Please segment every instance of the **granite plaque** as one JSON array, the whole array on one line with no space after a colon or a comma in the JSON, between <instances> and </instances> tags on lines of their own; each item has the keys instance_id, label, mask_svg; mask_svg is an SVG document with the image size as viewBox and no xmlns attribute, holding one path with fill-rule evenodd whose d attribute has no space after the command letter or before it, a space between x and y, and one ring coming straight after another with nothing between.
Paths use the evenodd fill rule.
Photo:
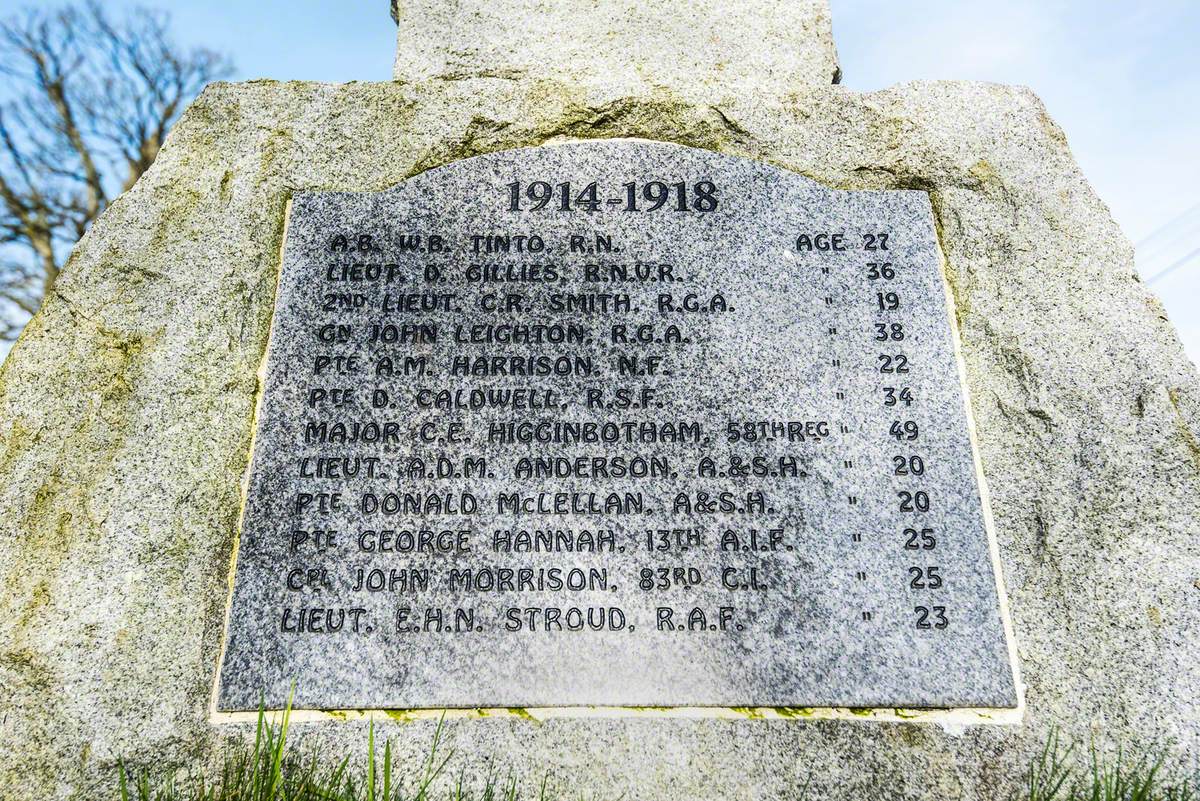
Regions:
<instances>
[{"instance_id":1,"label":"granite plaque","mask_svg":"<svg viewBox=\"0 0 1200 801\"><path fill-rule=\"evenodd\" d=\"M433 169L380 194L302 193L292 198L250 468L217 697L219 711L282 706L294 685L296 707L313 709L568 706L1014 707L1017 700L994 557L929 199L918 191L838 191L761 163L668 144L616 139L487 154Z\"/></svg>"}]
</instances>

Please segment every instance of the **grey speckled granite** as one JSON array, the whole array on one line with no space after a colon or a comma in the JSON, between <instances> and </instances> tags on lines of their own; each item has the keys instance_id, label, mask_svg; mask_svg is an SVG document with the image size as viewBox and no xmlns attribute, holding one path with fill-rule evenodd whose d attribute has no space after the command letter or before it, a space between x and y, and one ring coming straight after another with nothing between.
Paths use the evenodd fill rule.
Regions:
<instances>
[{"instance_id":1,"label":"grey speckled granite","mask_svg":"<svg viewBox=\"0 0 1200 801\"><path fill-rule=\"evenodd\" d=\"M408 82L481 78L522 81L553 80L580 93L600 89L630 96L663 90L704 103L740 95L775 99L804 88L838 83L841 75L833 40L831 15L828 0L674 0L665 3L636 0L464 0L392 0L392 15L397 24L397 46L393 79Z\"/></svg>"},{"instance_id":2,"label":"grey speckled granite","mask_svg":"<svg viewBox=\"0 0 1200 801\"><path fill-rule=\"evenodd\" d=\"M1017 701L997 598L929 199L918 191L838 192L777 168L701 150L645 141L609 141L508 151L454 162L377 194L297 194L290 210L218 703L223 710L282 707L294 685L296 707L322 709L555 706L1013 707ZM554 537L534 553L520 538Z\"/></svg>"},{"instance_id":3,"label":"grey speckled granite","mask_svg":"<svg viewBox=\"0 0 1200 801\"><path fill-rule=\"evenodd\" d=\"M1200 741L1200 383L1157 299L1136 278L1130 246L1073 162L1064 135L1028 90L976 83L915 83L867 94L803 86L785 97L687 101L653 88L632 96L556 83L483 78L347 85L260 82L212 85L187 111L149 172L96 222L0 371L0 796L7 799L100 798L113 789L116 759L160 768L219 758L224 739L254 735L246 726L214 726L209 719L260 365L267 345L288 198L302 191L382 191L424 170L470 156L568 139L630 137L668 141L759 160L840 189L916 189L928 194L955 301L980 454L990 495L1028 708L1022 726L952 726L873 721L592 719L447 721L455 769L538 777L548 769L569 797L648 799L799 798L872 799L1005 799L1052 725L1076 737L1128 740L1170 735L1179 753L1194 753ZM299 724L294 734L326 750L361 755L367 724L352 721ZM436 722L377 725L405 764L421 764Z\"/></svg>"}]
</instances>

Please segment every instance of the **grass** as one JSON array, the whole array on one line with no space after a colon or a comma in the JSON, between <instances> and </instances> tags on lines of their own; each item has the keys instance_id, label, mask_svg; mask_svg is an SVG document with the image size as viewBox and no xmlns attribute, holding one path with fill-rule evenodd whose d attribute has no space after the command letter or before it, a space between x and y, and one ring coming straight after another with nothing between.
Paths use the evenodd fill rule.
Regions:
<instances>
[{"instance_id":1,"label":"grass","mask_svg":"<svg viewBox=\"0 0 1200 801\"><path fill-rule=\"evenodd\" d=\"M119 771L120 801L438 801L518 801L522 798L515 778L499 781L490 777L475 789L464 787L462 776L447 790L434 794L433 783L443 775L452 752L442 753L442 725L439 721L428 757L409 784L398 781L390 742L384 742L381 763L377 757L373 723L369 729L365 767L352 771L348 758L337 762L295 752L288 744L290 703L277 726L260 709L253 746L237 746L227 755L217 780L207 783L202 777L178 783L174 775L156 780L144 772L132 781L122 764ZM1093 745L1087 758L1078 759L1076 746L1053 732L1023 775L1020 788L1009 797L1009 801L1200 801L1200 777L1169 771L1164 751L1152 751L1133 758L1120 751L1108 757ZM534 798L547 801L547 786L544 778Z\"/></svg>"},{"instance_id":2,"label":"grass","mask_svg":"<svg viewBox=\"0 0 1200 801\"><path fill-rule=\"evenodd\" d=\"M290 702L278 725L271 723L260 707L253 747L237 746L226 756L218 780L208 783L203 777L181 783L172 775L156 780L144 771L132 781L123 764L119 768L119 801L434 801L437 797L451 801L518 801L521 797L516 780L511 778L501 782L489 776L476 790L464 786L462 776L448 791L434 796L431 786L444 772L452 752L441 753L442 722L436 728L429 755L409 787L397 779L390 740L384 744L381 764L377 758L373 722L369 728L367 758L364 770L352 771L348 757L336 763L320 759L315 753L299 754L288 748ZM543 779L536 797L541 801L547 801L546 783Z\"/></svg>"},{"instance_id":3,"label":"grass","mask_svg":"<svg viewBox=\"0 0 1200 801\"><path fill-rule=\"evenodd\" d=\"M1077 758L1075 744L1063 741L1056 730L1051 733L1040 753L1027 768L1021 790L1010 797L1012 801L1200 801L1200 777L1175 773L1167 769L1165 752L1160 750L1147 752L1132 758L1119 750L1115 755L1106 756L1093 744L1087 759L1082 762Z\"/></svg>"}]
</instances>

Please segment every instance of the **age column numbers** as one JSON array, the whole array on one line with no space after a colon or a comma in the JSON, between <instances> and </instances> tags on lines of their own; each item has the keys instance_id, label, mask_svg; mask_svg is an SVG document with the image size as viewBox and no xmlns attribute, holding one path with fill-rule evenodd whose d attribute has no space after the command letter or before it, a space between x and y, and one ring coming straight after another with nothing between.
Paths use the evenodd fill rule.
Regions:
<instances>
[{"instance_id":1,"label":"age column numbers","mask_svg":"<svg viewBox=\"0 0 1200 801\"><path fill-rule=\"evenodd\" d=\"M922 366L911 359L905 349L908 338L906 327L908 308L905 299L905 266L891 260L890 235L886 233L862 234L864 249L871 260L865 263L864 276L875 290L873 334L872 340L876 347L875 366L880 382L878 389L881 404L894 415L887 426L886 439L892 444L890 472L894 507L901 522L900 531L888 538L906 553L905 589L917 603L913 606L911 625L920 630L944 629L950 624L946 606L936 603L945 578L941 567L936 562L938 529L929 521L937 501L923 481L928 466L923 452L919 397L912 385Z\"/></svg>"}]
</instances>

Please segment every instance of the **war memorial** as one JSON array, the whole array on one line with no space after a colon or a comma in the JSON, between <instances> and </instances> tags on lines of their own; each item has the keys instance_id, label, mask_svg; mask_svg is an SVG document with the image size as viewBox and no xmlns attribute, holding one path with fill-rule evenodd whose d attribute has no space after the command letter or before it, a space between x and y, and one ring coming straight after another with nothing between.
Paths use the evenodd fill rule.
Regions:
<instances>
[{"instance_id":1,"label":"war memorial","mask_svg":"<svg viewBox=\"0 0 1200 801\"><path fill-rule=\"evenodd\" d=\"M1157 301L1135 276L1132 249L1073 161L1065 137L1029 89L971 82L915 82L868 94L843 89L825 1L536 3L531 0L416 1L392 6L398 37L394 80L381 83L214 83L189 107L151 169L94 224L0 372L0 781L7 798L98 798L112 792L116 765L209 763L253 731L257 709L293 708L293 736L316 749L352 753L369 727L417 764L440 724L466 771L550 775L569 797L1003 799L1049 735L1165 741L1186 755L1200 739L1200 380Z\"/></svg>"}]
</instances>

